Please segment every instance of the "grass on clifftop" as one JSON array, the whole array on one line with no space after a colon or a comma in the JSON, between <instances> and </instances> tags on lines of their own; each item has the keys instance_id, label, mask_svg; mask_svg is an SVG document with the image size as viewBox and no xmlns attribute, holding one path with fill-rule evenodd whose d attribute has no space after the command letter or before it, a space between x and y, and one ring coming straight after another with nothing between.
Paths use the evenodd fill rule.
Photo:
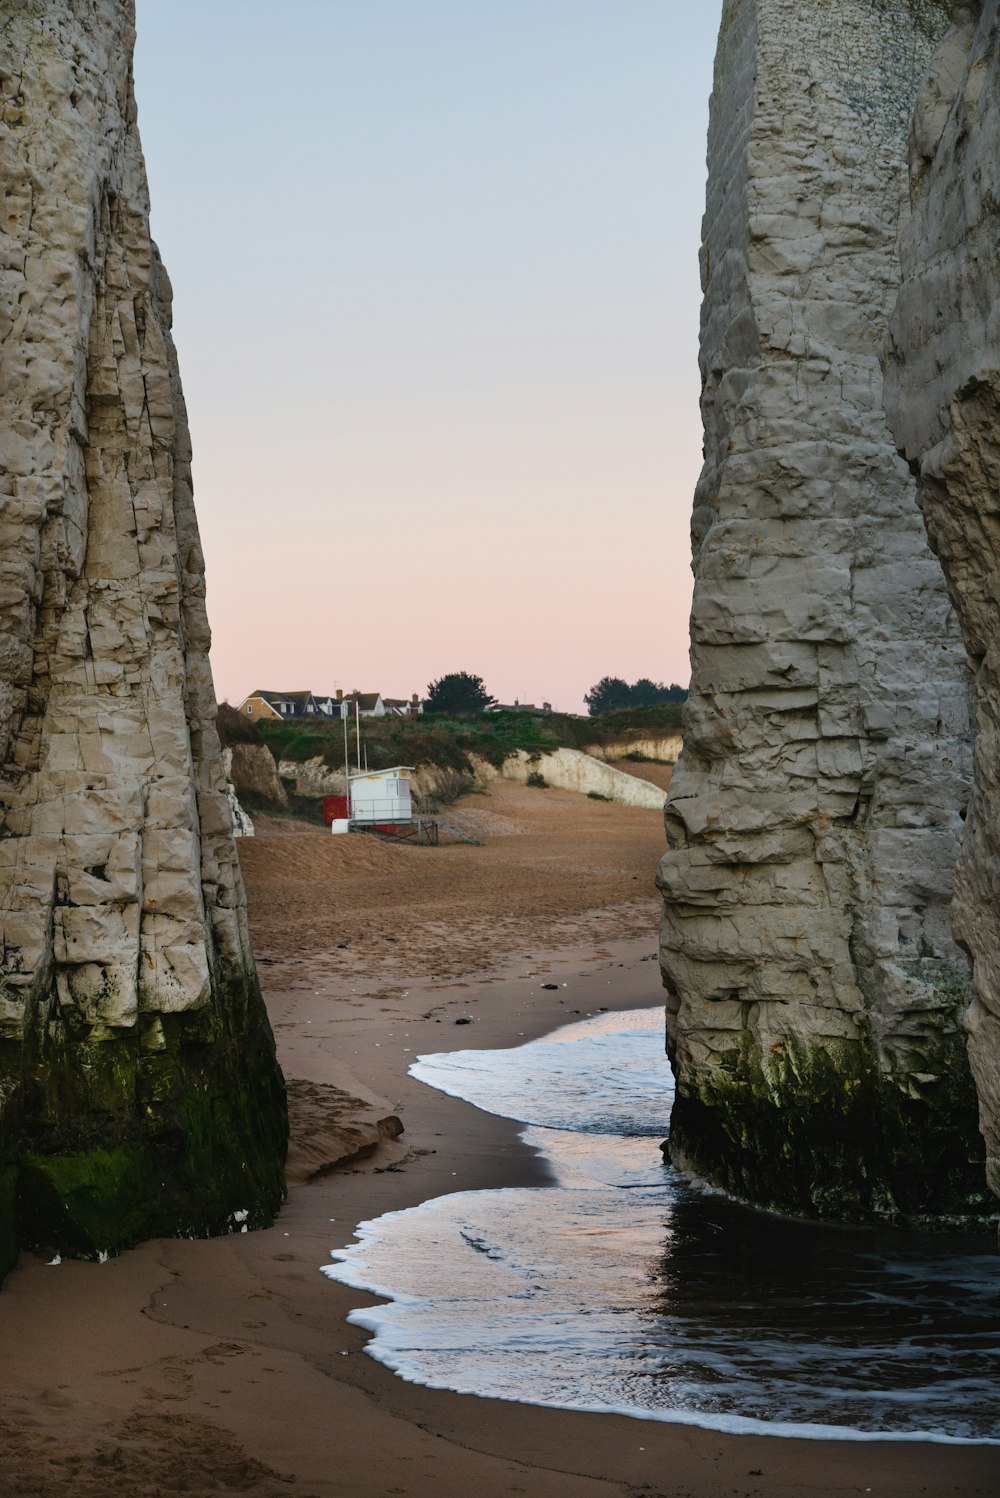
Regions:
<instances>
[{"instance_id":1,"label":"grass on clifftop","mask_svg":"<svg viewBox=\"0 0 1000 1498\"><path fill-rule=\"evenodd\" d=\"M417 767L430 765L464 774L472 774L471 754L498 766L519 750L538 755L562 747L577 749L676 734L680 731L681 705L663 704L654 707L630 709L595 719L552 714L541 717L524 713L486 713L457 719L429 713L415 718L362 718L361 731L370 769L381 769L401 764ZM223 745L249 741L266 744L276 760L304 761L319 756L334 770L343 766L343 727L340 719L329 722L264 720L252 725L227 704L220 705L218 723ZM355 750L355 724L348 720L351 758Z\"/></svg>"}]
</instances>

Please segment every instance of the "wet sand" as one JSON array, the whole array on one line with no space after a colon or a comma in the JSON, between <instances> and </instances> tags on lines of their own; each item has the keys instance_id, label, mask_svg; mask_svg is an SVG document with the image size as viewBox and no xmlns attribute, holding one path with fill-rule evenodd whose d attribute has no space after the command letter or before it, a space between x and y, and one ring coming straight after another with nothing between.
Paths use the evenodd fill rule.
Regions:
<instances>
[{"instance_id":1,"label":"wet sand","mask_svg":"<svg viewBox=\"0 0 1000 1498\"><path fill-rule=\"evenodd\" d=\"M994 1495L1000 1488L1000 1452L989 1448L887 1443L822 1443L718 1435L692 1428L506 1404L408 1386L362 1353L367 1335L343 1319L365 1297L318 1274L332 1247L350 1243L356 1222L451 1191L543 1182L546 1166L518 1140L518 1127L412 1081L405 1068L418 1052L515 1044L600 1007L631 1008L660 1002L651 875L663 837L657 813L608 806L564 793L505 785L459 803L459 814L489 836L484 847L415 848L338 838L289 822L261 823L259 837L241 848L262 978L293 1100L296 1184L274 1229L206 1243L159 1240L104 1264L45 1265L26 1256L0 1292L5 1394L0 1409L0 1495L20 1498L298 1493L313 1498L491 1498L520 1493L540 1498L713 1498L717 1495ZM325 1170L323 1165L357 1146L375 1152ZM406 1132L393 1140L395 1116Z\"/></svg>"}]
</instances>

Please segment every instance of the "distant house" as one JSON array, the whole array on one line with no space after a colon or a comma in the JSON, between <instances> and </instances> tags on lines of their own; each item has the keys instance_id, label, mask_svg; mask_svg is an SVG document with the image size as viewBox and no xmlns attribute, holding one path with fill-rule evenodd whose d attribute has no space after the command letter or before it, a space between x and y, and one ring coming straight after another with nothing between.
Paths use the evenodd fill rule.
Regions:
<instances>
[{"instance_id":1,"label":"distant house","mask_svg":"<svg viewBox=\"0 0 1000 1498\"><path fill-rule=\"evenodd\" d=\"M387 715L387 710L383 699L380 693L361 693L356 691L344 696L338 693L338 699L347 703L349 716L354 717L356 712L361 716L383 717Z\"/></svg>"},{"instance_id":2,"label":"distant house","mask_svg":"<svg viewBox=\"0 0 1000 1498\"><path fill-rule=\"evenodd\" d=\"M423 713L423 704L418 694L414 693L410 699L383 698L386 712L393 715L404 717L416 716Z\"/></svg>"},{"instance_id":3,"label":"distant house","mask_svg":"<svg viewBox=\"0 0 1000 1498\"><path fill-rule=\"evenodd\" d=\"M289 720L315 716L314 695L309 691L278 692L265 690L257 690L249 695L239 706L240 713L259 720Z\"/></svg>"},{"instance_id":4,"label":"distant house","mask_svg":"<svg viewBox=\"0 0 1000 1498\"><path fill-rule=\"evenodd\" d=\"M504 712L528 714L538 716L545 716L552 713L553 709L551 703L545 702L539 707L533 704L521 703L516 698L513 704L496 703L486 711L494 713Z\"/></svg>"},{"instance_id":5,"label":"distant house","mask_svg":"<svg viewBox=\"0 0 1000 1498\"><path fill-rule=\"evenodd\" d=\"M383 698L380 693L345 693L339 688L333 695L314 694L310 691L287 691L281 692L258 690L252 693L239 704L238 712L256 720L278 720L282 721L327 719L358 715L363 717L410 716L423 712L422 703L415 692L410 699Z\"/></svg>"}]
</instances>

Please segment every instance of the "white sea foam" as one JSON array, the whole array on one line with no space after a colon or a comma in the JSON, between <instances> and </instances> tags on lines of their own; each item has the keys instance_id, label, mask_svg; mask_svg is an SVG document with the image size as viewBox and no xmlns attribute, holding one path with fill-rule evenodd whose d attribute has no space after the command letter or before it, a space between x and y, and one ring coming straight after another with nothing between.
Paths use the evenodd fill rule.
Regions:
<instances>
[{"instance_id":1,"label":"white sea foam","mask_svg":"<svg viewBox=\"0 0 1000 1498\"><path fill-rule=\"evenodd\" d=\"M664 1052L662 1009L602 1014L525 1045L500 1051L472 1050L418 1056L409 1071L416 1079L445 1093L473 1103L482 1110L529 1124L577 1132L622 1135L655 1135L660 1139L666 1133L673 1094L672 1078Z\"/></svg>"},{"instance_id":2,"label":"white sea foam","mask_svg":"<svg viewBox=\"0 0 1000 1498\"><path fill-rule=\"evenodd\" d=\"M858 1440L887 1439L1000 1444L1000 1258L969 1243L787 1223L689 1190L661 1160L656 1123L666 1096L660 1010L605 1016L513 1050L421 1057L413 1072L436 1087L498 1113L532 1121L525 1137L551 1160L556 1187L459 1193L359 1225L357 1244L334 1253L328 1276L389 1299L390 1304L352 1313L349 1320L373 1332L368 1352L409 1382L526 1403L616 1413L725 1431Z\"/></svg>"}]
</instances>

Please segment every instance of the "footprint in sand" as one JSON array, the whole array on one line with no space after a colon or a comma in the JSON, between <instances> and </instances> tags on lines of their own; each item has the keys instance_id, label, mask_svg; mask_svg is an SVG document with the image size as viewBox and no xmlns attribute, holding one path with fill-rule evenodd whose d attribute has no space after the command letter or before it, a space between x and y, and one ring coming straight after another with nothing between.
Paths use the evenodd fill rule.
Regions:
<instances>
[{"instance_id":1,"label":"footprint in sand","mask_svg":"<svg viewBox=\"0 0 1000 1498\"><path fill-rule=\"evenodd\" d=\"M224 1359L240 1356L252 1350L241 1344L233 1342L222 1342L203 1349L201 1355L203 1359L216 1363Z\"/></svg>"},{"instance_id":2,"label":"footprint in sand","mask_svg":"<svg viewBox=\"0 0 1000 1498\"><path fill-rule=\"evenodd\" d=\"M48 1387L41 1392L38 1397L38 1402L54 1408L70 1408L77 1402L59 1389Z\"/></svg>"}]
</instances>

